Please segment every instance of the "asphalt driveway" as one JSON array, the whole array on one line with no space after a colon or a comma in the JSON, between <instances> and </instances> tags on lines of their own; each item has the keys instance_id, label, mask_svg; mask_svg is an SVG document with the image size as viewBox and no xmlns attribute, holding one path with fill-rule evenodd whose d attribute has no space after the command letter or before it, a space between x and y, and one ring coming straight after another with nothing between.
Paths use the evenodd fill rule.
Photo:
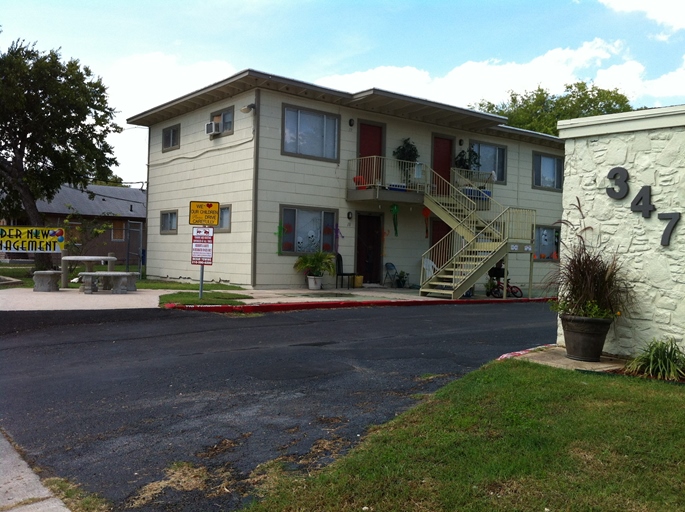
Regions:
<instances>
[{"instance_id":1,"label":"asphalt driveway","mask_svg":"<svg viewBox=\"0 0 685 512\"><path fill-rule=\"evenodd\" d=\"M417 398L505 353L552 342L556 335L556 317L544 303L495 304L343 309L241 317L207 313L163 310L64 312L15 312L3 315L0 331L0 425L21 448L30 463L43 469L41 476L65 477L113 502L116 510L191 510L235 510L251 498L256 466L278 458L295 469L323 466L358 442L371 425L384 423L416 403ZM189 463L203 471L203 485L174 485L169 468L186 467L177 463Z\"/></svg>"}]
</instances>

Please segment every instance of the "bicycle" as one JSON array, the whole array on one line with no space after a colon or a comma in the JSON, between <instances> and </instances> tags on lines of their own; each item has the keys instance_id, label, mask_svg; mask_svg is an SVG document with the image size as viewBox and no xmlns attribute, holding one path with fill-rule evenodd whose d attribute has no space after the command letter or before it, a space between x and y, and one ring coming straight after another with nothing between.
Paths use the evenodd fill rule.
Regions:
<instances>
[{"instance_id":1,"label":"bicycle","mask_svg":"<svg viewBox=\"0 0 685 512\"><path fill-rule=\"evenodd\" d=\"M521 298L523 294L521 289L517 286L510 284L510 279L507 279L506 290L507 296L512 296L516 298ZM502 298L503 294L504 286L500 283L495 285L490 291L491 295L496 298Z\"/></svg>"}]
</instances>

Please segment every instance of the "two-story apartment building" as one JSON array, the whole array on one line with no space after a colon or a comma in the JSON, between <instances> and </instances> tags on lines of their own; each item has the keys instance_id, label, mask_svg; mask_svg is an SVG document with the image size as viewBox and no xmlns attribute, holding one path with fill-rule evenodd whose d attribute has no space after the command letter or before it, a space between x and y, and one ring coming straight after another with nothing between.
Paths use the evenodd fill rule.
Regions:
<instances>
[{"instance_id":1,"label":"two-story apartment building","mask_svg":"<svg viewBox=\"0 0 685 512\"><path fill-rule=\"evenodd\" d=\"M148 276L199 279L199 267L191 264L190 200L220 203L220 223L215 228L213 265L204 267L205 280L220 280L251 287L302 287L305 280L292 268L298 254L318 250L341 253L345 271L363 275L365 283L384 283L386 262L410 274L409 283L421 286L421 292L458 297L504 256L512 280L540 284L558 253L558 222L562 210L563 142L555 137L508 127L505 118L376 89L351 94L248 69L229 78L129 118L128 123L149 127L148 182ZM392 153L407 138L419 152L418 162L396 160ZM471 148L478 155L479 165L467 170L455 169L455 157Z\"/></svg>"}]
</instances>

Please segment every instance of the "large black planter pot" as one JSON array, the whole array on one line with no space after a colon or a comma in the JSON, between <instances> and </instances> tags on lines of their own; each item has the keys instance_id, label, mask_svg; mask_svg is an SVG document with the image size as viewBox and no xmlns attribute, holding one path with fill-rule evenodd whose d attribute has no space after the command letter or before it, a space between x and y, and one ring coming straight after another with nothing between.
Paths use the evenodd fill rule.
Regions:
<instances>
[{"instance_id":1,"label":"large black planter pot","mask_svg":"<svg viewBox=\"0 0 685 512\"><path fill-rule=\"evenodd\" d=\"M566 347L567 357L575 360L591 362L599 362L607 334L613 320L607 319L591 318L567 315L560 315Z\"/></svg>"}]
</instances>

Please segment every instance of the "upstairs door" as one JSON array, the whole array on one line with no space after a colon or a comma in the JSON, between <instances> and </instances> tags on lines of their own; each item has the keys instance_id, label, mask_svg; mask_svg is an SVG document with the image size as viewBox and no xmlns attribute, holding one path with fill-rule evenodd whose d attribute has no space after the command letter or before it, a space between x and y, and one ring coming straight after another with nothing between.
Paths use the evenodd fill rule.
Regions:
<instances>
[{"instance_id":1,"label":"upstairs door","mask_svg":"<svg viewBox=\"0 0 685 512\"><path fill-rule=\"evenodd\" d=\"M359 122L359 157L383 156L383 126ZM364 185L373 184L377 182L382 182L382 168L380 159L369 159L361 161L358 174L364 178Z\"/></svg>"},{"instance_id":2,"label":"upstairs door","mask_svg":"<svg viewBox=\"0 0 685 512\"><path fill-rule=\"evenodd\" d=\"M450 138L435 136L433 138L433 162L432 166L436 173L438 174L448 182L450 182L450 170L453 165L454 140Z\"/></svg>"}]
</instances>

